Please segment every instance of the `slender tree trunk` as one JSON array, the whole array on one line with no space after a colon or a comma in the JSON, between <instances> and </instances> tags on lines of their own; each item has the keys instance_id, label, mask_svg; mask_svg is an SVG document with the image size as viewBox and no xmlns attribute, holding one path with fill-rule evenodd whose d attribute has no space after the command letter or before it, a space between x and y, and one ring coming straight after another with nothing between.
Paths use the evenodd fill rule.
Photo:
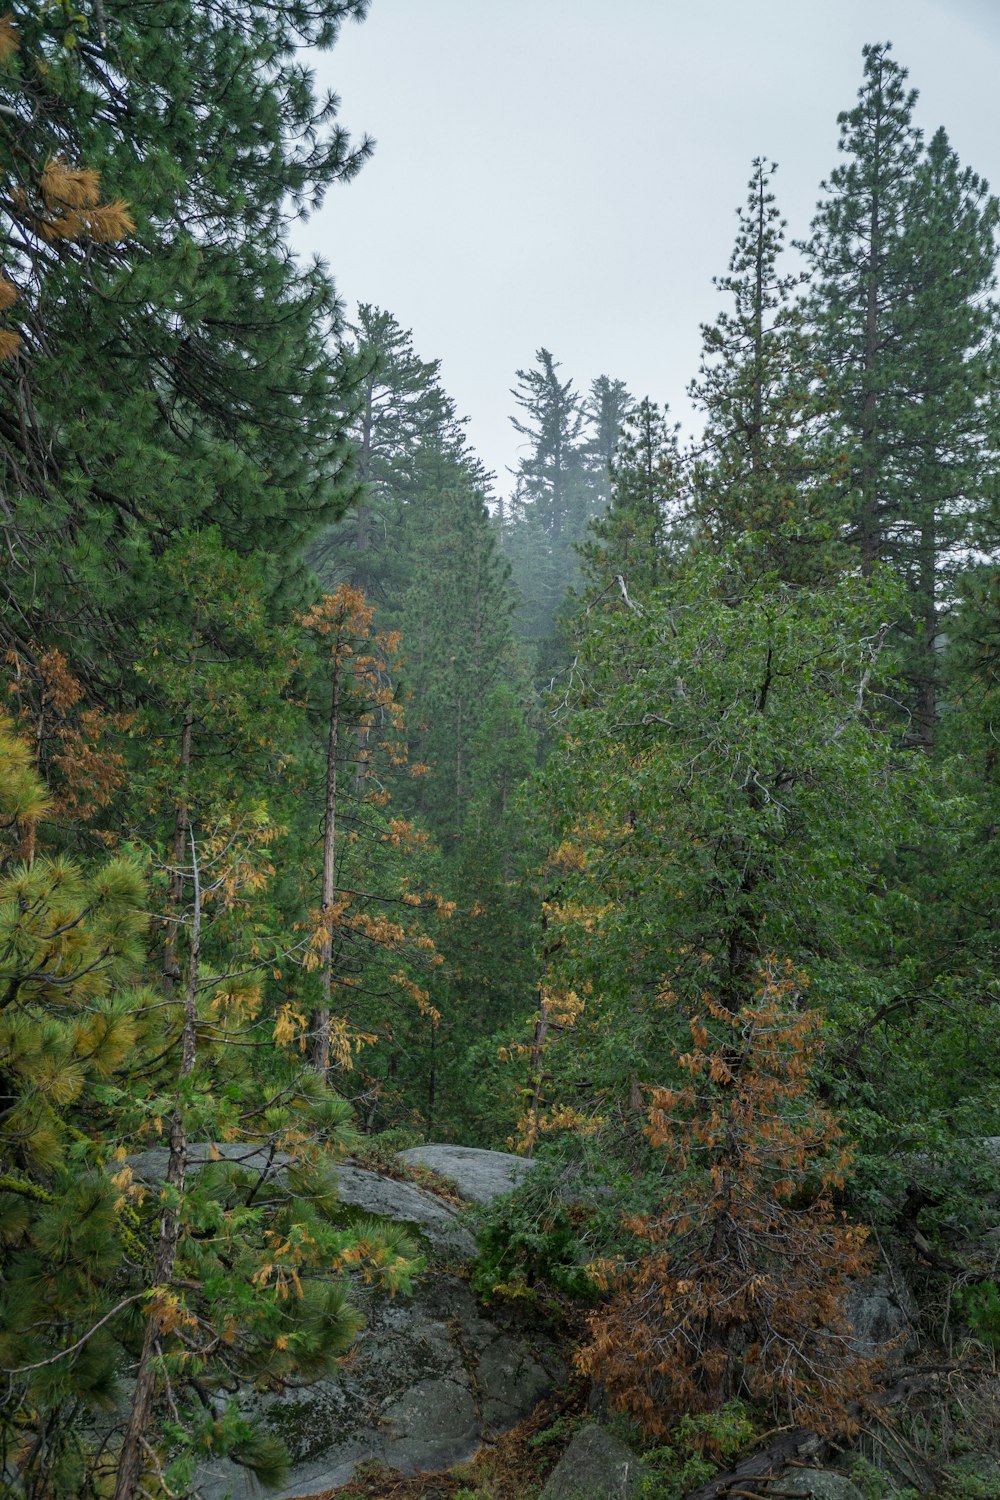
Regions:
<instances>
[{"instance_id":1,"label":"slender tree trunk","mask_svg":"<svg viewBox=\"0 0 1000 1500\"><path fill-rule=\"evenodd\" d=\"M367 501L367 491L363 490L359 499L356 514L354 548L356 561L352 571L352 581L367 590L371 581L368 575L368 554L371 544L371 511ZM366 398L357 463L358 478L366 486L370 478L373 423L373 378L369 377L366 388Z\"/></svg>"},{"instance_id":2,"label":"slender tree trunk","mask_svg":"<svg viewBox=\"0 0 1000 1500\"><path fill-rule=\"evenodd\" d=\"M436 1100L437 1066L436 1050L437 1038L437 1027L432 1017L430 1021L430 1062L428 1080L427 1105L427 1131L433 1140L433 1125Z\"/></svg>"},{"instance_id":3,"label":"slender tree trunk","mask_svg":"<svg viewBox=\"0 0 1000 1500\"><path fill-rule=\"evenodd\" d=\"M920 530L919 555L918 611L922 632L918 643L919 655L916 713L918 743L929 752L934 746L937 712L937 644L938 618L936 605L937 541L933 503L925 503Z\"/></svg>"},{"instance_id":4,"label":"slender tree trunk","mask_svg":"<svg viewBox=\"0 0 1000 1500\"><path fill-rule=\"evenodd\" d=\"M765 235L765 184L762 165L758 172L758 219L755 255L753 376L750 446L752 489L755 505L758 498L757 490L761 480L762 457L761 446L763 423L763 322ZM760 519L755 516L755 526Z\"/></svg>"},{"instance_id":5,"label":"slender tree trunk","mask_svg":"<svg viewBox=\"0 0 1000 1500\"><path fill-rule=\"evenodd\" d=\"M159 1330L155 1310L148 1315L138 1366L129 1419L120 1453L113 1500L133 1500L140 1490L143 1473L143 1450L155 1393L156 1374L154 1360ZM197 983L200 952L202 901L196 848L192 836L191 841L194 900L182 1036L181 1081L194 1071L197 1052ZM180 1215L178 1207L167 1206L161 1214L159 1236L153 1271L153 1287L166 1287L172 1278L180 1234ZM165 1185L172 1198L180 1198L186 1188L187 1142L183 1112L178 1099L171 1114L168 1163Z\"/></svg>"},{"instance_id":6,"label":"slender tree trunk","mask_svg":"<svg viewBox=\"0 0 1000 1500\"><path fill-rule=\"evenodd\" d=\"M879 559L880 547L878 504L878 400L876 376L878 358L880 246L880 198L876 188L872 195L869 220L869 249L867 275L863 372L863 399L861 441L862 454L859 541L862 572L870 575ZM878 149L876 144L876 176L878 171Z\"/></svg>"},{"instance_id":7,"label":"slender tree trunk","mask_svg":"<svg viewBox=\"0 0 1000 1500\"><path fill-rule=\"evenodd\" d=\"M185 879L184 869L186 857L190 814L189 803L189 785L194 719L192 708L188 706L182 723L179 784L175 809L172 845L172 864L168 894L168 911L162 961L162 976L165 989L170 993L179 982L181 977L178 938L178 925L183 903Z\"/></svg>"},{"instance_id":8,"label":"slender tree trunk","mask_svg":"<svg viewBox=\"0 0 1000 1500\"><path fill-rule=\"evenodd\" d=\"M338 788L338 758L341 683L339 654L335 652L327 753L326 793L324 831L321 919L323 926L321 955L323 1000L315 1022L312 1059L315 1070L326 1078L330 1064L330 1021L331 1013L333 936L330 916L334 900L335 888L336 821Z\"/></svg>"}]
</instances>

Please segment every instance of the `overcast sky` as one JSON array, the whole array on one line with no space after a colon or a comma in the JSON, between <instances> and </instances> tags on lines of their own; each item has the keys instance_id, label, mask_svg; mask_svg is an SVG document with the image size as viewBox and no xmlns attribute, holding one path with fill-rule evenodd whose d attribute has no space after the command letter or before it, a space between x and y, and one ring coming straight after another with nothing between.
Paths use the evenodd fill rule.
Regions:
<instances>
[{"instance_id":1,"label":"overcast sky","mask_svg":"<svg viewBox=\"0 0 1000 1500\"><path fill-rule=\"evenodd\" d=\"M862 43L889 39L920 95L915 118L928 135L943 123L960 157L1000 190L1000 0L374 0L367 22L346 27L335 50L316 58L317 83L341 94L341 123L377 139L375 155L352 184L337 190L296 236L299 247L326 259L349 311L359 301L375 302L412 330L420 356L441 359L444 386L469 419L470 439L505 491L519 442L509 423L515 374L544 344L581 389L600 373L623 379L635 395L667 402L687 426L686 387L698 365L700 324L719 306L710 278L725 271L753 155L768 155L780 164L774 187L792 236L806 233L823 176L837 163L837 112L852 107L861 79Z\"/></svg>"}]
</instances>

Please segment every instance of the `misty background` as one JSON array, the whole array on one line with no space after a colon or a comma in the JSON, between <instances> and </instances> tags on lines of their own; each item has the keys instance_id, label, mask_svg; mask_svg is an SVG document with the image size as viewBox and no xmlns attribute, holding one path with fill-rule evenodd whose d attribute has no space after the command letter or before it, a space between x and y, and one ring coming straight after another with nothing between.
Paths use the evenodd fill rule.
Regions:
<instances>
[{"instance_id":1,"label":"misty background","mask_svg":"<svg viewBox=\"0 0 1000 1500\"><path fill-rule=\"evenodd\" d=\"M889 39L920 95L914 118L928 136L943 123L962 161L1000 187L1000 147L993 118L1000 67L1000 6L992 0L709 0L693 6L668 0L374 0L364 25L347 25L334 52L313 58L318 83L342 96L341 121L355 137L374 136L376 153L351 185L333 192L319 212L299 225L297 248L330 262L349 315L360 300L387 308L413 335L420 357L442 360L442 381L468 422L473 445L507 491L519 441L509 422L515 370L529 366L539 345L549 348L581 390L600 372L624 380L634 395L666 401L687 429L692 423L685 390L699 363L700 327L720 306L710 280L725 270L753 156L768 155L780 165L773 188L792 237L806 235L822 181L837 162L838 112L852 107L861 81L863 43Z\"/></svg>"}]
</instances>

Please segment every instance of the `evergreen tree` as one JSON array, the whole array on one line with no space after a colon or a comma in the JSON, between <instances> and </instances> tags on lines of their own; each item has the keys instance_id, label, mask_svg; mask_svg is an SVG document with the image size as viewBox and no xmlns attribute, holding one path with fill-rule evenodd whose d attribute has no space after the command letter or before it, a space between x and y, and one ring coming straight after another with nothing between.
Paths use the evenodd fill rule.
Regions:
<instances>
[{"instance_id":1,"label":"evergreen tree","mask_svg":"<svg viewBox=\"0 0 1000 1500\"><path fill-rule=\"evenodd\" d=\"M234 552L257 553L271 593L287 589L294 571L265 561L294 554L345 502L344 385L332 332L339 317L332 284L319 266L300 267L287 250L291 216L358 170L370 146L352 144L335 118L336 100L317 98L295 49L332 46L343 20L365 14L364 0L304 8L294 0L210 9L180 0L168 7L108 6L106 28L60 6L16 5L1 65L12 101L0 124L7 147L1 210L6 226L5 283L16 297L7 314L20 341L16 356L0 362L0 469L16 566L5 571L2 639L30 664L41 647L61 649L89 687L125 698L133 689L129 627L155 610L156 556L177 530L211 522Z\"/></svg>"},{"instance_id":2,"label":"evergreen tree","mask_svg":"<svg viewBox=\"0 0 1000 1500\"><path fill-rule=\"evenodd\" d=\"M538 848L525 793L536 767L537 738L531 722L531 697L522 686L501 680L485 698L469 747L469 795L459 842L448 875L457 910L440 938L446 964L437 1053L437 1120L460 1140L487 1144L508 1138L517 1118L517 1096L497 1065L498 1044L506 1039L536 981L535 943Z\"/></svg>"},{"instance_id":3,"label":"evergreen tree","mask_svg":"<svg viewBox=\"0 0 1000 1500\"><path fill-rule=\"evenodd\" d=\"M841 148L847 159L830 178L830 196L821 203L808 249L816 277L812 311L847 439L853 494L849 532L866 569L883 559L900 570L908 582L909 604L900 622L913 739L928 749L934 742L940 692L941 614L954 594L954 580L991 490L998 431L995 390L997 313L993 294L998 208L982 179L960 165L942 129L925 150L910 118L916 94L905 91L906 72L891 59L888 47L868 47L859 106L841 119Z\"/></svg>"},{"instance_id":4,"label":"evergreen tree","mask_svg":"<svg viewBox=\"0 0 1000 1500\"><path fill-rule=\"evenodd\" d=\"M525 602L522 632L536 650L552 637L559 609L568 589L576 583L579 570L574 548L582 539L592 511L585 456L586 413L571 380L559 381L558 363L544 347L537 352L535 367L517 372L518 385L511 391L522 414L510 418L515 431L524 439L524 453L515 472L516 485L504 527L504 545L511 562L514 582Z\"/></svg>"},{"instance_id":5,"label":"evergreen tree","mask_svg":"<svg viewBox=\"0 0 1000 1500\"><path fill-rule=\"evenodd\" d=\"M997 303L993 297L996 235L1000 206L980 177L960 165L943 129L936 132L913 175L899 252L907 269L909 295L896 314L902 363L908 372L904 400L900 401L894 464L902 498L885 540L885 554L906 576L910 596L905 661L911 687L915 738L928 749L934 744L941 688L942 620L954 604L958 576L968 565L970 551L995 493L1000 424L997 401L998 349Z\"/></svg>"},{"instance_id":6,"label":"evergreen tree","mask_svg":"<svg viewBox=\"0 0 1000 1500\"><path fill-rule=\"evenodd\" d=\"M839 116L842 162L831 174L813 224L813 236L806 248L813 272L812 312L821 353L837 398L840 423L850 446L848 482L851 500L847 532L867 572L884 556L886 535L900 504L899 477L892 463L900 400L906 383L896 316L907 291L905 258L900 253L913 177L921 151L921 136L911 121L916 92L906 88L907 71L894 61L888 43L864 47L864 78L856 108Z\"/></svg>"},{"instance_id":7,"label":"evergreen tree","mask_svg":"<svg viewBox=\"0 0 1000 1500\"><path fill-rule=\"evenodd\" d=\"M396 617L406 642L405 686L409 697L410 738L416 763L426 769L419 779L399 788L398 797L425 820L446 852L452 852L460 839L470 798L475 794L471 746L491 691L516 672L511 622L512 601L506 564L501 560L478 474L442 453L420 504L408 514L402 537L410 572Z\"/></svg>"},{"instance_id":8,"label":"evergreen tree","mask_svg":"<svg viewBox=\"0 0 1000 1500\"><path fill-rule=\"evenodd\" d=\"M713 282L731 301L713 324L702 327L704 345L700 372L689 393L707 420L692 474L692 513L700 528L716 547L744 538L749 566L771 571L791 582L811 581L829 569L829 541L835 531L835 492L822 470L829 463L820 450L816 428L820 408L816 395L817 360L794 295L801 279L779 269L785 229L770 186L776 166L756 158L746 203L738 211L739 228L727 275Z\"/></svg>"},{"instance_id":9,"label":"evergreen tree","mask_svg":"<svg viewBox=\"0 0 1000 1500\"><path fill-rule=\"evenodd\" d=\"M630 1223L641 1249L613 1269L613 1301L589 1317L589 1341L577 1354L577 1365L600 1381L616 1406L626 1409L647 1431L664 1436L690 1413L719 1411L730 1401L743 1400L770 1410L773 1420L842 1431L852 1425L851 1402L870 1387L876 1362L860 1358L845 1309L853 1279L871 1269L865 1229L845 1223L833 1204L850 1156L838 1121L810 1097L810 1073L819 1050L820 1015L803 1007L803 977L769 964L758 987L735 1015L705 993L694 1010L676 1067L683 1084L652 1089L646 1136L664 1161L655 1211Z\"/></svg>"},{"instance_id":10,"label":"evergreen tree","mask_svg":"<svg viewBox=\"0 0 1000 1500\"><path fill-rule=\"evenodd\" d=\"M458 453L465 445L453 403L443 390L439 377L440 361L424 361L414 352L411 333L402 329L392 314L362 303L355 324L349 328L351 361L357 373L353 397L357 409L349 427L355 447L356 477L362 487L348 517L320 540L313 549L313 560L328 587L345 581L360 589L377 605L388 600L398 604L398 592L405 585L400 538L406 510L417 503L426 485L425 454L437 455L444 447Z\"/></svg>"},{"instance_id":11,"label":"evergreen tree","mask_svg":"<svg viewBox=\"0 0 1000 1500\"><path fill-rule=\"evenodd\" d=\"M641 599L667 581L673 543L679 526L682 467L677 438L677 424L671 424L667 411L645 397L627 418L611 462L611 502L608 511L591 523L588 539L580 548L590 598L617 593L616 580L620 578L629 597Z\"/></svg>"},{"instance_id":12,"label":"evergreen tree","mask_svg":"<svg viewBox=\"0 0 1000 1500\"><path fill-rule=\"evenodd\" d=\"M880 945L891 940L894 907L872 891L873 872L897 840L915 836L912 808L921 798L920 764L900 763L889 735L872 726L865 703L885 635L870 624L892 603L852 577L821 589L789 589L771 576L748 583L725 554L719 559L691 556L665 590L609 618L593 612L580 651L578 697L543 775L552 854L545 907L546 951L531 1067L537 1096L526 1117L527 1139L544 1126L547 1097L555 1125L600 1121L611 1132L638 1109L636 1089L665 1075L673 1042L664 999L668 992L686 1006L709 989L718 1003L737 1013L752 992L758 967L772 953L785 954L837 997L838 1023L866 1016L896 991ZM863 946L855 933L858 902L865 906L868 936ZM880 818L870 817L875 794Z\"/></svg>"},{"instance_id":13,"label":"evergreen tree","mask_svg":"<svg viewBox=\"0 0 1000 1500\"><path fill-rule=\"evenodd\" d=\"M624 425L635 409L635 403L623 381L600 375L591 384L589 394L582 405L590 425L590 433L584 444L592 489L591 512L590 519L600 517L611 502L612 467Z\"/></svg>"}]
</instances>

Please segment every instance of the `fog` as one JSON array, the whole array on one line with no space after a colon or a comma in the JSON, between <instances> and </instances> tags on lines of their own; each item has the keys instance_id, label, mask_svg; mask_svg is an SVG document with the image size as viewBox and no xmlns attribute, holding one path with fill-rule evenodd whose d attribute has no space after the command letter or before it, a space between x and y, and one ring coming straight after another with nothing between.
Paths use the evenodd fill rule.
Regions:
<instances>
[{"instance_id":1,"label":"fog","mask_svg":"<svg viewBox=\"0 0 1000 1500\"><path fill-rule=\"evenodd\" d=\"M389 309L413 334L422 357L441 357L444 384L470 419L470 439L505 489L517 449L509 387L540 345L549 347L581 388L600 372L624 379L634 394L668 402L682 422L690 420L684 391L699 361L699 324L717 309L711 278L725 269L752 156L766 154L780 164L774 188L792 236L806 233L821 181L837 161L837 113L852 106L861 78L861 44L889 38L920 94L915 118L928 134L944 123L963 162L1000 184L1000 139L996 127L996 80L1000 73L1000 8L990 0L857 0L803 4L801 0L709 0L697 5L638 0L374 0L368 21L346 27L336 50L315 59L318 79L342 96L341 120L352 132L376 137L376 154L353 183L337 191L297 233L298 248L328 261L346 305L367 300Z\"/></svg>"}]
</instances>

